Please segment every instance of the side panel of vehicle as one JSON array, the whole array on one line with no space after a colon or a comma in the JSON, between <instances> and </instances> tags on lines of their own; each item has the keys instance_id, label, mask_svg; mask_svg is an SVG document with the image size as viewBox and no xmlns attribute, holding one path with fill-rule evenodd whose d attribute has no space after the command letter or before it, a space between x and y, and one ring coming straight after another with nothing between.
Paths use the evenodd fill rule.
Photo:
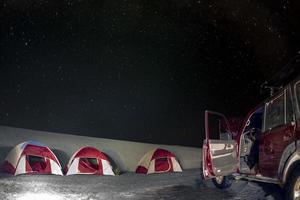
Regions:
<instances>
[{"instance_id":1,"label":"side panel of vehicle","mask_svg":"<svg viewBox=\"0 0 300 200\"><path fill-rule=\"evenodd\" d=\"M259 158L259 168L262 175L268 177L273 178L277 178L277 174L280 163L281 158L285 148L290 144L294 142L293 141L294 137L292 137L294 127L292 126L282 126L275 129L274 129L268 133L264 134L260 142L260 148L259 146L260 151Z\"/></svg>"},{"instance_id":2,"label":"side panel of vehicle","mask_svg":"<svg viewBox=\"0 0 300 200\"><path fill-rule=\"evenodd\" d=\"M293 121L289 124L293 125L295 141L286 146L286 147L282 153L277 173L278 177L282 184L285 184L288 178L288 177L295 167L300 166L300 125L299 127L300 121L299 103L298 98L299 94L300 82L298 81L291 83L290 90L292 97L293 117Z\"/></svg>"},{"instance_id":3,"label":"side panel of vehicle","mask_svg":"<svg viewBox=\"0 0 300 200\"><path fill-rule=\"evenodd\" d=\"M283 154L285 150L290 144L295 143L295 124L293 111L291 91L289 87L284 90L278 95L266 103L265 108L264 126L264 130L261 137L259 145L259 169L261 174L266 177L274 178L278 178L278 171L280 167L280 162Z\"/></svg>"},{"instance_id":4,"label":"side panel of vehicle","mask_svg":"<svg viewBox=\"0 0 300 200\"><path fill-rule=\"evenodd\" d=\"M300 166L300 103L300 83L299 78L293 85L292 89L294 96L293 94L293 98L296 122L295 133L295 137L297 141L296 144L296 150L289 158L285 163L282 171L281 174L282 183L285 184L288 180L289 177L292 176L293 171L295 168Z\"/></svg>"}]
</instances>

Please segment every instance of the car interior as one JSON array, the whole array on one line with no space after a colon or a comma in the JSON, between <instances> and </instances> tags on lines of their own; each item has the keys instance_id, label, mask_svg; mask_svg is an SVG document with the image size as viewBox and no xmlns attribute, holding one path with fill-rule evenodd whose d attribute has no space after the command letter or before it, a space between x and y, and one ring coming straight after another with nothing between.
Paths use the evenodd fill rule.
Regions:
<instances>
[{"instance_id":1,"label":"car interior","mask_svg":"<svg viewBox=\"0 0 300 200\"><path fill-rule=\"evenodd\" d=\"M241 137L240 158L240 171L241 173L250 174L256 174L257 170L256 171L259 158L259 141L261 133L262 127L264 108L260 107L250 116L246 124L246 126L243 133Z\"/></svg>"},{"instance_id":2,"label":"car interior","mask_svg":"<svg viewBox=\"0 0 300 200\"><path fill-rule=\"evenodd\" d=\"M27 155L27 159L30 166L32 170L32 172L42 172L46 169L47 165L44 157L37 156L33 155Z\"/></svg>"}]
</instances>

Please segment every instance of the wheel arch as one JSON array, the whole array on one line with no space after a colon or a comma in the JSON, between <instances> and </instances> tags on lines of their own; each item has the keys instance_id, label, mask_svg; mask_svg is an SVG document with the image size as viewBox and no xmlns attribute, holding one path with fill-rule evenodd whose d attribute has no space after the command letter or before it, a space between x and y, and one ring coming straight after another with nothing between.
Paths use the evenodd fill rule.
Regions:
<instances>
[{"instance_id":1,"label":"wheel arch","mask_svg":"<svg viewBox=\"0 0 300 200\"><path fill-rule=\"evenodd\" d=\"M297 152L295 155L291 156L291 157L287 163L283 171L282 178L282 183L284 186L287 182L292 173L295 169L299 167L300 169L300 156Z\"/></svg>"}]
</instances>

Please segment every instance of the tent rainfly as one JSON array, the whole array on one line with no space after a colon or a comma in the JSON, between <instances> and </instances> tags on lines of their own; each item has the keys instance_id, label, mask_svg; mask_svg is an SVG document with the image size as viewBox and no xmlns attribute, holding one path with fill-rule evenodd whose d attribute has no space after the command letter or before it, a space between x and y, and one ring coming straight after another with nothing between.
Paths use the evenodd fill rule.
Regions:
<instances>
[{"instance_id":1,"label":"tent rainfly","mask_svg":"<svg viewBox=\"0 0 300 200\"><path fill-rule=\"evenodd\" d=\"M112 167L108 158L104 153L93 147L86 146L88 147L83 147L81 148L76 152L74 154L69 161L69 162L66 169L66 175L81 174L87 174L108 175L115 175L112 169Z\"/></svg>"},{"instance_id":2,"label":"tent rainfly","mask_svg":"<svg viewBox=\"0 0 300 200\"><path fill-rule=\"evenodd\" d=\"M137 170L136 168L136 173L140 173L149 174L155 173L174 172L182 172L182 169L176 158L174 154L166 150L162 149L154 149L143 156L138 165Z\"/></svg>"},{"instance_id":3,"label":"tent rainfly","mask_svg":"<svg viewBox=\"0 0 300 200\"><path fill-rule=\"evenodd\" d=\"M51 150L45 145L38 142L32 141L28 141L17 145L10 151L6 158L2 167L4 171L10 173L14 175L23 174L48 174L63 175L62 173L61 166L57 158Z\"/></svg>"}]
</instances>

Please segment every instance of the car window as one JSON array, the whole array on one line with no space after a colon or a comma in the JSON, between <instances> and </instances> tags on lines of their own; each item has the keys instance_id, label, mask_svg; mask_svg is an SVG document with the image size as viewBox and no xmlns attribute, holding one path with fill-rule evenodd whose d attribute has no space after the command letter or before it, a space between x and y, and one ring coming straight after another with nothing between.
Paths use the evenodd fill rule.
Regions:
<instances>
[{"instance_id":1,"label":"car window","mask_svg":"<svg viewBox=\"0 0 300 200\"><path fill-rule=\"evenodd\" d=\"M232 139L232 135L229 131L229 127L227 127L227 124L225 119L221 116L212 114L213 115L209 115L208 124L209 139L216 140L230 140Z\"/></svg>"},{"instance_id":2,"label":"car window","mask_svg":"<svg viewBox=\"0 0 300 200\"><path fill-rule=\"evenodd\" d=\"M298 103L297 101L298 104L299 109L300 107L300 83L299 81L296 85L296 91L297 99Z\"/></svg>"},{"instance_id":3,"label":"car window","mask_svg":"<svg viewBox=\"0 0 300 200\"><path fill-rule=\"evenodd\" d=\"M257 109L249 118L246 125L244 132L250 131L249 130L254 128L262 130L260 129L262 129L263 117L264 111L264 107L261 107Z\"/></svg>"},{"instance_id":4,"label":"car window","mask_svg":"<svg viewBox=\"0 0 300 200\"><path fill-rule=\"evenodd\" d=\"M290 123L290 122L294 121L293 116L294 116L293 111L292 99L290 90L288 88L286 91L286 123Z\"/></svg>"},{"instance_id":5,"label":"car window","mask_svg":"<svg viewBox=\"0 0 300 200\"><path fill-rule=\"evenodd\" d=\"M265 126L265 130L268 130L283 124L285 124L285 112L284 95L282 92L282 94L278 96L278 97L267 103L266 104L266 108Z\"/></svg>"}]
</instances>

